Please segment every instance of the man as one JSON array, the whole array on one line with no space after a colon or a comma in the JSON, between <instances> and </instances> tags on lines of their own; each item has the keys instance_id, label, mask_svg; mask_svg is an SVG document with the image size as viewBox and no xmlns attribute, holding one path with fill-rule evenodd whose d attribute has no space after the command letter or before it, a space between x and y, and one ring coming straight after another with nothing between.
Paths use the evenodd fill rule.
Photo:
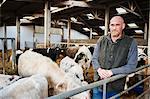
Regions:
<instances>
[{"instance_id":1,"label":"man","mask_svg":"<svg viewBox=\"0 0 150 99\"><path fill-rule=\"evenodd\" d=\"M101 36L97 42L97 43L94 50L93 56L92 63L94 67L95 72L94 79L96 81L98 80L107 78L113 76L111 75L123 74L132 73L130 72L134 71L137 65L137 44L134 39L124 34L123 30L125 27L124 19L120 16L114 16L110 21L109 27L110 31L110 33L109 34L105 36ZM125 82L125 78L124 78L108 83L107 86L107 98L119 92L123 91ZM101 99L102 97L102 90L99 90L102 88L93 88L93 99Z\"/></svg>"}]
</instances>

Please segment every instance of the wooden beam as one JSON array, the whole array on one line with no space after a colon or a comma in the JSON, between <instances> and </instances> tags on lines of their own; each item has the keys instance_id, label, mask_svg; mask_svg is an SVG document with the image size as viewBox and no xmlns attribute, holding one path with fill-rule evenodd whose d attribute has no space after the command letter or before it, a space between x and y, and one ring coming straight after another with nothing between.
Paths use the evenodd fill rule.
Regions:
<instances>
[{"instance_id":1,"label":"wooden beam","mask_svg":"<svg viewBox=\"0 0 150 99\"><path fill-rule=\"evenodd\" d=\"M119 6L131 13L141 18L142 18L141 15L125 7L121 5Z\"/></svg>"},{"instance_id":2,"label":"wooden beam","mask_svg":"<svg viewBox=\"0 0 150 99\"><path fill-rule=\"evenodd\" d=\"M0 8L4 3L8 0L2 0L1 4L0 2Z\"/></svg>"},{"instance_id":3,"label":"wooden beam","mask_svg":"<svg viewBox=\"0 0 150 99\"><path fill-rule=\"evenodd\" d=\"M140 7L139 6L135 0L133 0L135 4L138 9L141 16L144 21L145 21L145 19Z\"/></svg>"}]
</instances>

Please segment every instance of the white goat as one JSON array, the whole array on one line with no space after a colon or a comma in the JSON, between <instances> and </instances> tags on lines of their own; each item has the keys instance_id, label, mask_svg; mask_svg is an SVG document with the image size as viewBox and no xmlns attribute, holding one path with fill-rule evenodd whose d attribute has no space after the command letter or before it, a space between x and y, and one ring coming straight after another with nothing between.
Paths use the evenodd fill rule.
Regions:
<instances>
[{"instance_id":1,"label":"white goat","mask_svg":"<svg viewBox=\"0 0 150 99\"><path fill-rule=\"evenodd\" d=\"M9 85L4 87L4 88L0 90L0 99L42 99L48 97L48 85L47 81L45 77L41 75L34 75L28 78L24 78L20 79L17 81Z\"/></svg>"},{"instance_id":2,"label":"white goat","mask_svg":"<svg viewBox=\"0 0 150 99\"><path fill-rule=\"evenodd\" d=\"M0 89L3 89L4 87L9 85L13 83L19 79L20 77L16 75L8 75L0 74Z\"/></svg>"},{"instance_id":3,"label":"white goat","mask_svg":"<svg viewBox=\"0 0 150 99\"><path fill-rule=\"evenodd\" d=\"M71 85L68 84L71 84L76 83L72 80L72 82L71 79L69 79L65 76L67 75L63 70L58 67L58 65L49 58L42 55L38 53L30 51L31 50L28 50L22 54L19 58L18 67L18 71L19 75L24 76L22 77L30 76L36 74L42 74L46 77L48 78L49 84L55 88L56 92L56 93L65 92L66 90L70 90L74 88L70 88L66 87ZM73 83L68 83L71 82Z\"/></svg>"},{"instance_id":4,"label":"white goat","mask_svg":"<svg viewBox=\"0 0 150 99\"><path fill-rule=\"evenodd\" d=\"M79 65L80 63L82 67L83 66L85 68L89 68L90 66L91 61L92 59L92 55L89 49L87 48L89 47L83 46L82 47L81 46L76 54L74 59L76 63L77 62Z\"/></svg>"},{"instance_id":5,"label":"white goat","mask_svg":"<svg viewBox=\"0 0 150 99\"><path fill-rule=\"evenodd\" d=\"M82 80L80 81L84 80L83 72L82 67L78 64L71 58L67 56L61 60L60 63L60 68L64 70L66 73L70 73L70 76L71 74L74 78L74 81L79 82L78 80Z\"/></svg>"}]
</instances>

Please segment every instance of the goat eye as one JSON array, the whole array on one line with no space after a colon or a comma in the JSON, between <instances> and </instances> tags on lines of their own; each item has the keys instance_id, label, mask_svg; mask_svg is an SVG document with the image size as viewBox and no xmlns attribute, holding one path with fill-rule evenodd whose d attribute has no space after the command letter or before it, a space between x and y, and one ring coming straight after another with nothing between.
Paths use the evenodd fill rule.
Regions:
<instances>
[{"instance_id":1,"label":"goat eye","mask_svg":"<svg viewBox=\"0 0 150 99\"><path fill-rule=\"evenodd\" d=\"M80 78L78 77L80 76L76 75L77 78Z\"/></svg>"},{"instance_id":2,"label":"goat eye","mask_svg":"<svg viewBox=\"0 0 150 99\"><path fill-rule=\"evenodd\" d=\"M72 67L75 65L71 64L71 68Z\"/></svg>"}]
</instances>

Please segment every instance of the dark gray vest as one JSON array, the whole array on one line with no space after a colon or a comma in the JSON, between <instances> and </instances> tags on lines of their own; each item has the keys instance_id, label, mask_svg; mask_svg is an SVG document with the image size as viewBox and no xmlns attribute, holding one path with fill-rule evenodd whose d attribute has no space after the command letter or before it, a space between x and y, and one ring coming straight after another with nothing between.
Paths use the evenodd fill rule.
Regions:
<instances>
[{"instance_id":1,"label":"dark gray vest","mask_svg":"<svg viewBox=\"0 0 150 99\"><path fill-rule=\"evenodd\" d=\"M128 53L130 48L130 46L133 40L133 38L128 37L130 36L125 36L121 39L119 39L114 43L110 40L108 39L111 39L107 36L103 36L100 41L100 56L99 61L101 68L106 69L110 69L122 66L126 64L127 62ZM125 82L125 78L121 78L123 79L120 79L116 81L109 83L107 89L109 91L122 91L124 87Z\"/></svg>"}]
</instances>

